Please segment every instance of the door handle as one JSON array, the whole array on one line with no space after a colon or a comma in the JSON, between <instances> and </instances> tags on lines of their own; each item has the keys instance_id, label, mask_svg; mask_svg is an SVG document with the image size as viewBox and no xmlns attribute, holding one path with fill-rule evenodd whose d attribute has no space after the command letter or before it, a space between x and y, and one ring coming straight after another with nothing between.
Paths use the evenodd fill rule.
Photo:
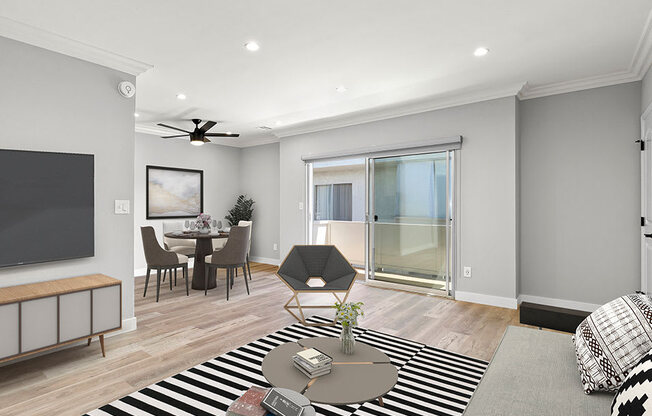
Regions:
<instances>
[{"instance_id":1,"label":"door handle","mask_svg":"<svg viewBox=\"0 0 652 416\"><path fill-rule=\"evenodd\" d=\"M643 235L647 238L652 238L652 233L646 233Z\"/></svg>"},{"instance_id":2,"label":"door handle","mask_svg":"<svg viewBox=\"0 0 652 416\"><path fill-rule=\"evenodd\" d=\"M378 215L374 215L374 222L377 222L378 220Z\"/></svg>"}]
</instances>

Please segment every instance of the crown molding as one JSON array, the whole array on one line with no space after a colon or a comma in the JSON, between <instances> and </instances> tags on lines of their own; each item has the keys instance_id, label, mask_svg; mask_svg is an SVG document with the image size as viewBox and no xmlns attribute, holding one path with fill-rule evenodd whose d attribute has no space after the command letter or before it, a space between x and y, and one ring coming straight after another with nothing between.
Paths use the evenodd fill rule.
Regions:
<instances>
[{"instance_id":1,"label":"crown molding","mask_svg":"<svg viewBox=\"0 0 652 416\"><path fill-rule=\"evenodd\" d=\"M602 87L641 80L646 74L652 64L652 9L648 16L634 53L629 69L612 73L562 82L541 85L539 86L526 86L518 97L522 99L529 99Z\"/></svg>"},{"instance_id":2,"label":"crown molding","mask_svg":"<svg viewBox=\"0 0 652 416\"><path fill-rule=\"evenodd\" d=\"M10 19L4 17L0 17L0 36L8 38L69 56L120 71L135 76L142 74L153 67L152 65L145 63L93 46L41 29Z\"/></svg>"},{"instance_id":3,"label":"crown molding","mask_svg":"<svg viewBox=\"0 0 652 416\"><path fill-rule=\"evenodd\" d=\"M601 75L574 80L548 84L537 86L532 86L528 85L519 93L519 98L524 100L584 90L602 87L624 83L638 81L642 78L631 71L621 71L610 74Z\"/></svg>"},{"instance_id":4,"label":"crown molding","mask_svg":"<svg viewBox=\"0 0 652 416\"><path fill-rule=\"evenodd\" d=\"M639 76L640 80L644 77L652 64L652 10L647 19L642 33L636 48L634 56L630 65L631 71Z\"/></svg>"},{"instance_id":5,"label":"crown molding","mask_svg":"<svg viewBox=\"0 0 652 416\"><path fill-rule=\"evenodd\" d=\"M272 132L276 137L281 138L320 131L333 129L378 121L448 108L518 95L526 83L518 83L491 89L478 89L451 94L433 96L423 99L409 101L401 104L381 107L314 120L291 126L276 129Z\"/></svg>"}]
</instances>

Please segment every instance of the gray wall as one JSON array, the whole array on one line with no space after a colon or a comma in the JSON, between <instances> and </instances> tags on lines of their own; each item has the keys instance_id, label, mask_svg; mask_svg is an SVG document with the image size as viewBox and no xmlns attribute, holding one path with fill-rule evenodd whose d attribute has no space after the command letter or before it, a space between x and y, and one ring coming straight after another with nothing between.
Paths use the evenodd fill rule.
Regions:
<instances>
[{"instance_id":1,"label":"gray wall","mask_svg":"<svg viewBox=\"0 0 652 416\"><path fill-rule=\"evenodd\" d=\"M121 97L116 88L118 82L125 80L136 82L133 76L5 38L0 37L0 78L3 82L0 97L0 147L10 149L82 153L95 154L95 257L0 269L0 286L9 286L95 273L101 273L123 280L123 319L134 317L133 280L133 215L117 215L113 214L115 198L133 200L134 150L134 100Z\"/></svg>"},{"instance_id":2,"label":"gray wall","mask_svg":"<svg viewBox=\"0 0 652 416\"><path fill-rule=\"evenodd\" d=\"M240 166L240 149L232 147L211 144L198 147L190 145L187 140L164 140L157 136L137 133L135 141L135 170L133 186L135 193L135 199L133 205L134 221L135 225L132 230L134 245L134 267L136 274L141 275L145 273L146 265L140 231L140 226L149 225L154 227L158 238L162 243L162 224L164 220L146 220L146 166L151 165L204 170L204 211L210 214L216 219L222 219L235 202L240 188L239 170ZM224 226L229 225L224 221ZM175 221L185 221L181 219Z\"/></svg>"},{"instance_id":3,"label":"gray wall","mask_svg":"<svg viewBox=\"0 0 652 416\"><path fill-rule=\"evenodd\" d=\"M279 143L268 144L241 149L240 170L240 193L246 194L255 200L253 219L252 251L250 256L268 260L279 260L278 244L280 237L280 213L279 190L280 186L279 171ZM277 249L272 248L277 243Z\"/></svg>"},{"instance_id":4,"label":"gray wall","mask_svg":"<svg viewBox=\"0 0 652 416\"><path fill-rule=\"evenodd\" d=\"M473 277L469 279L458 278L457 290L511 298L516 298L516 154L516 97L496 100L336 129L283 138L280 147L281 256L285 255L291 246L305 241L305 212L299 209L299 203L305 199L305 170L301 155L325 153L331 151L460 135L465 137L460 156L461 173L460 218L461 230L460 263L473 268Z\"/></svg>"},{"instance_id":5,"label":"gray wall","mask_svg":"<svg viewBox=\"0 0 652 416\"><path fill-rule=\"evenodd\" d=\"M641 113L645 111L652 103L652 67L647 72L645 76L642 81L641 109Z\"/></svg>"},{"instance_id":6,"label":"gray wall","mask_svg":"<svg viewBox=\"0 0 652 416\"><path fill-rule=\"evenodd\" d=\"M640 285L640 253L639 230L640 206L640 154L634 142L640 135L641 82L613 86L523 101L520 106L521 140L521 290L523 294L598 304L604 303L620 295L638 290Z\"/></svg>"}]
</instances>

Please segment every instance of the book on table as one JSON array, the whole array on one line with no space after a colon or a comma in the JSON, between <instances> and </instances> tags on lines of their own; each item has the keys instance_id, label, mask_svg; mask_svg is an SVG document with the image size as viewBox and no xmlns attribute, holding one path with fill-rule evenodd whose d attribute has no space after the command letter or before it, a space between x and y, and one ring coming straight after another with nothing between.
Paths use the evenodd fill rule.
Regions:
<instances>
[{"instance_id":1,"label":"book on table","mask_svg":"<svg viewBox=\"0 0 652 416\"><path fill-rule=\"evenodd\" d=\"M302 351L297 352L295 356L296 357L310 367L316 369L331 365L332 361L333 361L331 357L324 353L314 348L310 348Z\"/></svg>"},{"instance_id":2,"label":"book on table","mask_svg":"<svg viewBox=\"0 0 652 416\"><path fill-rule=\"evenodd\" d=\"M325 368L318 371L312 372L308 372L304 367L299 364L295 362L293 362L293 364L299 371L305 375L310 378L314 378L325 375L329 374L331 372L331 368L329 367L325 367Z\"/></svg>"},{"instance_id":3,"label":"book on table","mask_svg":"<svg viewBox=\"0 0 652 416\"><path fill-rule=\"evenodd\" d=\"M253 386L231 404L227 410L226 416L273 416L268 410L262 407L261 403L270 389L262 388L257 386Z\"/></svg>"}]
</instances>

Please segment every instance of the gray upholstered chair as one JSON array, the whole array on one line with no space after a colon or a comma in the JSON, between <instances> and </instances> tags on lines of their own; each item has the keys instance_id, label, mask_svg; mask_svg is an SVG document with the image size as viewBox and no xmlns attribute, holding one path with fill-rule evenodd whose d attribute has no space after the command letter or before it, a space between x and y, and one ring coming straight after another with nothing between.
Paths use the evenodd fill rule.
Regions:
<instances>
[{"instance_id":1,"label":"gray upholstered chair","mask_svg":"<svg viewBox=\"0 0 652 416\"><path fill-rule=\"evenodd\" d=\"M247 271L249 275L249 280L253 279L252 278L250 268L249 259L251 247L252 229L253 225L253 221L248 221L240 220L238 224L238 226L248 226L249 228L248 241L247 254L246 263L247 267Z\"/></svg>"},{"instance_id":2,"label":"gray upholstered chair","mask_svg":"<svg viewBox=\"0 0 652 416\"><path fill-rule=\"evenodd\" d=\"M172 290L172 273L173 269L176 281L176 272L178 268L182 269L183 276L185 280L187 296L189 295L188 278L188 256L163 249L160 245L156 237L153 227L152 226L141 227L141 233L143 245L147 266L145 287L143 296L145 297L149 281L151 270L156 268L157 272L157 289L156 302L159 300L161 277L161 271L170 270L170 290Z\"/></svg>"},{"instance_id":3,"label":"gray upholstered chair","mask_svg":"<svg viewBox=\"0 0 652 416\"><path fill-rule=\"evenodd\" d=\"M226 289L227 302L229 298L229 289L233 287L234 279L236 270L241 267L243 271L247 294L250 294L246 274L246 256L248 244L248 233L249 227L233 226L230 231L229 237L224 247L220 250L214 251L212 254L205 257L205 295L207 294L208 280L209 273L217 269L222 268L226 269L227 274Z\"/></svg>"},{"instance_id":4,"label":"gray upholstered chair","mask_svg":"<svg viewBox=\"0 0 652 416\"><path fill-rule=\"evenodd\" d=\"M333 305L315 305L301 306L298 296L301 293L330 293L341 303L345 303L348 297L356 277L356 271L336 247L332 245L295 245L290 251L280 266L276 274L293 292L293 297L283 306L289 313L304 325L311 326L334 325L335 321L330 324L313 324L307 323L302 308L329 308ZM313 278L318 278L322 280L324 286L309 286L308 281ZM345 293L344 299L340 299L336 293ZM291 309L298 309L300 317L295 314ZM296 305L289 305L294 300L296 301Z\"/></svg>"}]
</instances>

